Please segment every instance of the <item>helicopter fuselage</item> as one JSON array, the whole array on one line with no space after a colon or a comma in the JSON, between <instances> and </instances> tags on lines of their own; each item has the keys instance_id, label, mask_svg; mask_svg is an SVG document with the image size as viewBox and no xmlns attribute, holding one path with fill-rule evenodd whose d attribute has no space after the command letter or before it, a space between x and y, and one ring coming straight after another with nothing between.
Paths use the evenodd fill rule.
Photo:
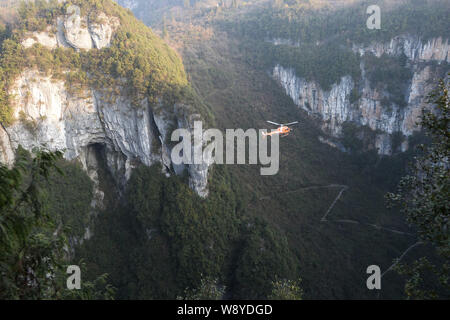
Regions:
<instances>
[{"instance_id":1,"label":"helicopter fuselage","mask_svg":"<svg viewBox=\"0 0 450 320\"><path fill-rule=\"evenodd\" d=\"M292 129L286 126L282 126L277 129L277 130L270 132L267 133L266 136L270 136L278 134L285 136L289 135Z\"/></svg>"}]
</instances>

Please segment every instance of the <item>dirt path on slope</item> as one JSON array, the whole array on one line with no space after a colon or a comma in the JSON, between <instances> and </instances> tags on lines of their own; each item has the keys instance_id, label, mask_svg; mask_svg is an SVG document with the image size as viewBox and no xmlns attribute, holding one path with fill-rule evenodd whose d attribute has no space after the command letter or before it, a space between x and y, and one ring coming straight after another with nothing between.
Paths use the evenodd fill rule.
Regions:
<instances>
[{"instance_id":1,"label":"dirt path on slope","mask_svg":"<svg viewBox=\"0 0 450 320\"><path fill-rule=\"evenodd\" d=\"M285 192L284 194L291 194L296 193L300 191L304 191L321 189L332 188L341 188L339 193L323 216L320 221L323 223L331 222L335 223L339 223L352 224L364 226L397 234L407 236L415 236L414 234L393 229L381 226L376 224L364 223L359 221L347 219L330 220L329 217L338 201L342 198L343 194L350 188L346 185L336 184L330 184L323 186L315 186L305 187L290 191ZM259 199L260 201L267 200L271 199L270 195Z\"/></svg>"}]
</instances>

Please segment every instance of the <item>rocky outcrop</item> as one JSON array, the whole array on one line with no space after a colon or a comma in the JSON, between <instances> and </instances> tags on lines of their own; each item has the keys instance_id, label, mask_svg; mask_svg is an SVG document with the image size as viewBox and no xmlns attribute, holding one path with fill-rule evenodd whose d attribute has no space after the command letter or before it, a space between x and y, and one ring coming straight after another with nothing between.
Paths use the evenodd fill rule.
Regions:
<instances>
[{"instance_id":1,"label":"rocky outcrop","mask_svg":"<svg viewBox=\"0 0 450 320\"><path fill-rule=\"evenodd\" d=\"M311 115L320 115L323 121L323 128L330 131L335 135L339 135L341 128L340 124L352 119L353 115L350 108L349 97L350 93L354 86L352 79L348 76L342 78L340 84L334 84L330 91L324 91L315 81L306 81L305 79L297 77L293 68L285 68L280 65L276 65L273 71L273 77L279 82L286 92L293 100L295 104Z\"/></svg>"},{"instance_id":2,"label":"rocky outcrop","mask_svg":"<svg viewBox=\"0 0 450 320\"><path fill-rule=\"evenodd\" d=\"M94 183L94 204L97 208L103 200L103 195L99 187L97 163L93 156L100 145L102 157L118 186L123 187L129 178L133 169L140 164L148 166L157 163L161 163L166 174L182 174L186 169L190 177L190 185L201 197L208 196L207 181L209 162L202 165L173 165L171 159L170 135L172 130L180 127L192 129L194 118L183 105L177 105L164 109L160 106L153 106L144 98L137 107L126 93L119 93L112 98L105 92L88 88L76 94L68 91L65 82L29 69L23 72L15 81L10 93L15 99L14 103L15 122L7 128L0 128L0 161L11 165L14 161L14 154L19 145L30 151L35 147L45 147L51 150L63 150L66 160L79 160ZM120 19L95 10L85 15L80 14L80 10L76 6L67 8L67 15L55 17L55 25L51 25L41 32L27 32L21 43L26 49L37 43L50 49L62 47L80 50L102 49L109 46L115 32L120 25ZM160 111L153 112L154 107Z\"/></svg>"},{"instance_id":3,"label":"rocky outcrop","mask_svg":"<svg viewBox=\"0 0 450 320\"><path fill-rule=\"evenodd\" d=\"M13 165L15 157L11 144L10 138L8 133L2 125L0 125L0 162L10 167Z\"/></svg>"},{"instance_id":4,"label":"rocky outcrop","mask_svg":"<svg viewBox=\"0 0 450 320\"><path fill-rule=\"evenodd\" d=\"M143 100L137 108L128 96L120 94L112 100L106 98L103 92L89 89L77 94L73 94L66 90L64 81L45 76L33 70L26 70L16 81L11 92L15 97L15 117L17 121L0 132L1 161L8 162L20 144L26 150L44 146L51 150L64 150L64 157L68 160L79 159L95 184L96 182L95 172L89 164L94 163L89 155L89 148L101 144L108 168L119 186L123 186L129 178L133 168L140 164L149 166L158 162L164 164L164 170L168 175L172 172L181 173L183 169L189 170L191 187L201 196L207 196L207 177L209 165L189 165L184 168L172 167L168 142L169 127L173 125L192 128L194 118L183 111L183 106L177 105L171 110L165 110L166 117L155 114L147 100Z\"/></svg>"},{"instance_id":5,"label":"rocky outcrop","mask_svg":"<svg viewBox=\"0 0 450 320\"><path fill-rule=\"evenodd\" d=\"M450 62L449 47L450 49L449 40L441 37L432 38L425 41L418 36L410 35L400 35L393 38L388 42L384 43L378 42L374 42L368 45L354 43L352 46L352 50L362 56L368 53L371 53L380 58L384 54L391 56L400 56L404 54L409 60L414 62L425 61ZM280 45L296 47L300 47L300 42L284 38L272 38L265 41L277 46ZM319 45L336 37L331 37L330 39L320 42L319 40L315 45Z\"/></svg>"},{"instance_id":6,"label":"rocky outcrop","mask_svg":"<svg viewBox=\"0 0 450 320\"><path fill-rule=\"evenodd\" d=\"M209 168L214 162L212 158L203 158L201 163L194 163L188 166L188 170L190 178L191 178L189 182L190 187L198 193L206 196L208 193L207 187L208 181L208 174ZM201 140L203 139L198 135L203 135L204 131L202 132L196 132L193 125L195 121L201 121L201 117L197 114L193 114L188 117L183 117L178 119L178 128L185 128L189 129L194 141L191 152L192 155L196 154L202 154L205 146L206 141ZM196 139L198 141L203 141L203 145L202 143L195 143ZM211 156L211 154L206 154L203 156Z\"/></svg>"},{"instance_id":7,"label":"rocky outcrop","mask_svg":"<svg viewBox=\"0 0 450 320\"><path fill-rule=\"evenodd\" d=\"M433 89L434 75L430 65L431 61L439 63L448 69L448 51L448 41L438 38L423 42L418 38L412 37L396 37L387 44L376 44L366 47L353 45L353 49L363 55L371 52L378 56L385 54L399 56L404 53L408 57L413 76L407 87L405 106L399 106L393 102L386 106L386 98L390 94L372 88L364 67L364 63L361 63L362 79L357 79L362 84L356 89L355 80L348 76L343 76L339 83L334 83L329 91L323 90L317 82L307 80L299 75L291 68L278 64L272 69L272 76L292 99L294 103L310 115L319 117L322 121L322 129L334 137L340 137L344 123L349 122L372 129L375 133L372 143L381 155L389 155L397 150L393 150L391 134L400 133L407 137L420 129L417 124L423 108L426 106L425 99L428 93ZM350 101L352 90L359 90L357 101ZM400 145L400 151L407 151L407 140Z\"/></svg>"},{"instance_id":8,"label":"rocky outcrop","mask_svg":"<svg viewBox=\"0 0 450 320\"><path fill-rule=\"evenodd\" d=\"M184 128L188 130L193 138L196 133L193 125L195 121L202 121L201 117L197 114L187 114L184 112L187 106L177 104L173 113L171 114L164 110L154 113L154 117L155 123L159 131L162 144L162 156L163 162L167 167L170 162L170 156L171 150L166 143L170 137L170 128ZM183 165L171 164L173 171L177 174L181 174L184 170L188 171L190 179L189 183L191 188L204 197L208 196L208 187L207 189L209 167L214 163L213 158L203 158L202 163L198 164ZM196 151L202 153L206 144L205 140L203 144L197 144L193 143L191 151L192 156ZM186 114L183 116L174 118L173 114ZM197 136L198 141L202 141L202 137ZM204 130L201 134L203 135Z\"/></svg>"},{"instance_id":9,"label":"rocky outcrop","mask_svg":"<svg viewBox=\"0 0 450 320\"><path fill-rule=\"evenodd\" d=\"M405 54L408 59L413 62L426 61L450 62L448 39L444 39L441 37L434 38L424 41L419 36L406 35L402 35L393 38L389 43L378 43L380 42L373 43L367 46L356 44L353 45L353 50L361 55L372 53L376 56L379 57L384 54L392 56L398 56Z\"/></svg>"},{"instance_id":10,"label":"rocky outcrop","mask_svg":"<svg viewBox=\"0 0 450 320\"><path fill-rule=\"evenodd\" d=\"M102 12L94 16L92 13L89 20L88 29L92 39L95 48L100 49L110 46L111 39L114 31L119 25L119 20L114 17L109 17Z\"/></svg>"},{"instance_id":11,"label":"rocky outcrop","mask_svg":"<svg viewBox=\"0 0 450 320\"><path fill-rule=\"evenodd\" d=\"M26 33L21 45L27 48L32 46L38 43L50 49L54 49L58 47L69 47L78 50L89 50L94 48L101 49L109 46L113 35L120 24L118 17L110 17L103 13L92 12L89 16L82 16L75 10L69 11L67 15L56 18L54 26L49 26L45 31L39 32L32 32Z\"/></svg>"},{"instance_id":12,"label":"rocky outcrop","mask_svg":"<svg viewBox=\"0 0 450 320\"><path fill-rule=\"evenodd\" d=\"M342 127L345 122L352 122L362 126L366 126L376 132L376 139L375 144L379 154L388 155L392 154L392 149L390 135L394 133L400 132L407 137L412 135L416 131L420 129L417 124L425 103L425 96L432 90L432 86L429 82L431 75L430 67L419 68L414 74L408 94L408 103L406 107L400 107L394 104L388 108L384 107L382 102L383 94L371 88L369 81L365 79L360 99L354 103L350 103L349 97L354 87L354 83L350 76L344 76L338 84L334 84L330 91L325 91L314 81L308 81L295 75L294 70L277 65L273 71L273 76L280 84L297 105L312 116L318 116L322 121L322 129L336 138L342 134ZM407 149L404 145L402 151Z\"/></svg>"},{"instance_id":13,"label":"rocky outcrop","mask_svg":"<svg viewBox=\"0 0 450 320\"><path fill-rule=\"evenodd\" d=\"M40 32L35 32L26 34L26 38L22 41L22 45L26 48L32 47L34 44L38 43L46 47L51 49L55 49L58 45L57 37L53 34L51 28L49 27L46 31Z\"/></svg>"},{"instance_id":14,"label":"rocky outcrop","mask_svg":"<svg viewBox=\"0 0 450 320\"><path fill-rule=\"evenodd\" d=\"M82 17L74 12L73 15L67 16L64 21L65 36L67 43L74 48L79 49L93 49L93 42L89 30L87 17Z\"/></svg>"},{"instance_id":15,"label":"rocky outcrop","mask_svg":"<svg viewBox=\"0 0 450 320\"><path fill-rule=\"evenodd\" d=\"M153 118L157 129L159 133L159 137L162 147L161 151L162 155L162 162L165 167L168 168L172 167L175 173L179 175L187 168L183 165L172 164L171 159L171 150L167 143L170 139L170 133L171 128L177 128L177 122L173 115L168 112L164 110L159 110L159 112L153 112L154 117Z\"/></svg>"}]
</instances>

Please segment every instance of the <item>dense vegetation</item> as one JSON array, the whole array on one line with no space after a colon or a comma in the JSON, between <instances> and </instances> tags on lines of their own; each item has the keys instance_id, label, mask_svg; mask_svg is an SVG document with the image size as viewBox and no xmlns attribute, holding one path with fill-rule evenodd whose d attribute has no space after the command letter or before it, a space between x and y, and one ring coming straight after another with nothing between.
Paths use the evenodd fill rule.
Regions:
<instances>
[{"instance_id":1,"label":"dense vegetation","mask_svg":"<svg viewBox=\"0 0 450 320\"><path fill-rule=\"evenodd\" d=\"M410 224L416 227L421 241L432 246L437 252L440 259L435 262L423 257L410 264L401 264L396 267L399 272L407 276L407 281L405 285L405 290L408 297L414 299L449 298L450 288L450 234L449 230L450 184L449 159L450 153L450 105L448 77L445 82L441 80L439 87L430 97L430 102L436 106L434 110L424 114L421 123L432 143L427 146L421 145L423 153L416 158L411 168L411 172L400 181L397 192L388 195L390 200L401 205L402 210Z\"/></svg>"},{"instance_id":2,"label":"dense vegetation","mask_svg":"<svg viewBox=\"0 0 450 320\"><path fill-rule=\"evenodd\" d=\"M321 223L320 219L335 199L340 190L336 188L309 189L310 186L321 187L337 183L350 186L332 211L334 219L354 219L364 223L384 225L405 230L404 219L393 211L388 212L384 206L383 199L385 192L397 184L410 153L380 158L375 151L354 143L359 140L353 132L348 142L356 151L344 154L319 142L317 137L323 135L315 122L301 111L268 75L265 68L255 67L253 51L247 38L237 39L221 32L209 38L208 30L203 30L205 36L195 41L190 34L199 32L195 25L191 30L184 24L177 29L169 28L169 38L176 37L185 47L183 58L188 73L194 87L214 113L220 128L264 128L266 119L279 119L283 121L299 120L301 124L290 136L281 140L280 173L273 177L260 177L258 169L251 166L232 166L228 168L244 188L244 193L253 197L246 209L248 213L262 218L272 227L282 230L288 240L289 248L299 262L299 274L303 280L301 284L305 299L316 298L376 298L376 294L368 291L364 284L366 279L361 271L374 261L378 261L385 271L402 249L410 245L411 238L394 235L380 229L349 224ZM403 282L389 273L381 297L386 298L402 298ZM266 271L260 267L262 274Z\"/></svg>"},{"instance_id":3,"label":"dense vegetation","mask_svg":"<svg viewBox=\"0 0 450 320\"><path fill-rule=\"evenodd\" d=\"M319 131L265 73L278 56L304 74L321 83L325 88L345 74L359 73L359 59L343 46L331 51L331 42L316 46L312 43L301 44L298 50L289 46L275 46L260 39L243 38L242 44L220 33L200 44L187 37L184 58L194 91L215 116L221 128L258 128L268 119L300 119L302 125L289 137L282 140L280 174L274 177L260 177L257 168L238 166L230 168L215 167L210 178L210 197L204 201L186 186L186 177L164 177L159 166L136 168L125 190L118 190L106 170L100 170L101 188L107 196L107 207L93 222L93 238L76 249L77 258L85 259L89 274L86 279L93 279L106 272L110 274L110 281L118 289L116 297L141 299L184 298L192 299L253 298L289 299L310 298L377 298L365 288L365 267L376 262L385 270L411 241L412 237L388 232L377 226L410 232L395 211L387 211L382 201L384 193L396 185L410 153L387 158L379 158L374 151L367 152L355 137L357 129L350 124L344 126L344 145L351 153L343 154L318 141ZM130 68L139 65L140 44L135 43L135 35L119 32L112 48L86 53L59 49L51 51L38 46L25 51L11 35L6 36L5 45L10 47L4 57L13 63L17 62L15 55L23 58L22 63L37 66L57 77L64 77L71 88L77 90L95 78L105 87L118 80L120 74L127 76L132 95L149 94L161 88L147 87L146 79ZM92 196L92 185L77 164L58 163L67 174L62 180L52 173L42 187L51 197L45 198L50 212L55 212L53 224L46 229L50 232L61 220L79 238L89 217L89 200ZM324 187L332 184L345 184L350 188L335 205L330 223L321 223L320 219L335 199L339 189ZM401 297L398 288L399 280L390 273L383 284L382 298ZM63 75L64 64L90 66L74 70L67 75ZM87 76L90 69L95 73L95 62L108 74ZM124 66L116 70L121 52L127 52ZM339 224L338 220L355 219L359 224ZM387 91L396 92L395 82L387 82ZM398 60L389 61L394 69L404 67ZM367 66L382 64L384 60L373 58ZM287 10L301 2L285 1ZM226 26L231 35L238 30L237 26ZM382 85L384 75L374 75L380 77L376 85ZM135 52L119 51L128 47L132 46ZM96 5L109 2L95 1Z\"/></svg>"},{"instance_id":4,"label":"dense vegetation","mask_svg":"<svg viewBox=\"0 0 450 320\"><path fill-rule=\"evenodd\" d=\"M80 256L85 257L90 270L109 273L114 286L118 288L118 298L159 299L164 298L169 299L194 295L197 289L203 286L210 288L227 288L225 295L237 298L267 298L272 291L272 283L277 275L282 279L294 279L298 277L295 260L282 233L262 222L250 217L246 212L243 199L239 196L239 185L220 168L215 171L211 180L211 196L206 200L201 200L180 177L172 177L168 179L162 174L159 165L148 168L142 166L134 172L128 186L125 198L127 203L115 209L101 214L94 230L94 236L81 250ZM208 279L215 279L212 286Z\"/></svg>"},{"instance_id":5,"label":"dense vegetation","mask_svg":"<svg viewBox=\"0 0 450 320\"><path fill-rule=\"evenodd\" d=\"M424 41L433 37L449 38L450 25L447 18L450 11L450 7L446 1L408 1L400 6L392 1L338 1L334 4L321 0L282 0L271 2L245 10L236 10L230 9L215 19L218 23L221 29L235 36L244 38L248 55L253 61L270 70L276 64L294 68L297 75L306 79L317 81L324 90L329 90L333 83L338 83L342 76L351 75L358 87L361 76L359 55L352 52L352 44L368 44L374 41L385 43L396 36L409 34L420 37ZM412 76L406 65L406 60L384 56L377 58L370 56L366 58L367 73L372 85L389 92L384 104L387 108L391 102L401 107L405 105L404 91ZM366 26L367 15L366 10L368 6L379 3L382 11L382 30L369 30ZM356 102L359 97L357 87L352 94L351 101ZM275 40L278 44L274 45Z\"/></svg>"},{"instance_id":6,"label":"dense vegetation","mask_svg":"<svg viewBox=\"0 0 450 320\"><path fill-rule=\"evenodd\" d=\"M309 80L317 81L321 88L325 90L330 90L332 85L341 81L341 77L348 75L355 79L359 79L361 75L359 64L359 56L348 49L327 45L318 47L314 45L304 45L297 47L278 45L273 45L264 43L259 46L258 51L264 52L267 69L278 63L282 65L294 68L296 74L301 76Z\"/></svg>"},{"instance_id":7,"label":"dense vegetation","mask_svg":"<svg viewBox=\"0 0 450 320\"><path fill-rule=\"evenodd\" d=\"M182 178L173 177L167 180L158 167L140 168L135 172L124 197L126 205L110 202L110 214L102 213L97 221L93 239L80 248L73 247L83 238L86 227L91 225L92 183L77 164L59 162L59 166L66 175L62 179L51 172L42 183L43 193L39 197L48 210L48 233L56 226L64 226L64 238L48 251L61 255L55 258L62 266L65 261L61 249L67 244L81 258L86 258L92 271L90 279L94 281L106 271L111 272L111 279L118 288L118 297L141 298L173 298L184 295L186 289L195 290L206 277L214 277L236 297L265 298L272 293L272 282L278 279L298 279L297 261L289 250L285 236L278 230L246 214L243 207L243 200L237 197L237 186L227 174L219 170L211 180L211 197L205 202L193 193ZM2 99L2 124L12 123L12 97L7 94L15 78L26 68L37 68L40 72L65 81L68 91L81 94L87 86L109 91L111 99L118 93L115 89L121 84L136 103L146 96L154 104L159 96L169 103L184 99L195 100L195 93L190 93L183 67L178 56L148 29L134 19L131 14L109 1L72 1L61 6L55 1L37 1L19 8L19 22L12 30L2 29L1 69ZM120 18L120 27L116 32L110 47L101 50L77 51L67 48L49 49L37 44L27 50L20 43L29 31L45 31L48 25L55 25L55 20L72 3L80 6L83 14L94 14L99 10ZM49 266L38 262L38 267L44 272ZM246 279L249 275L256 280L249 285ZM86 282L87 289L95 285L93 284ZM32 297L29 295L21 295L16 298ZM116 189L111 183L109 191ZM61 286L61 277L56 285ZM125 265L128 273L123 273Z\"/></svg>"},{"instance_id":8,"label":"dense vegetation","mask_svg":"<svg viewBox=\"0 0 450 320\"><path fill-rule=\"evenodd\" d=\"M414 239L414 230L410 230L405 226L403 217L395 211L387 211L383 202L385 192L395 187L418 140L423 139L419 133L409 139L411 151L406 153L398 153L398 147L404 138L396 132L395 151L396 155L392 157L379 157L374 149L373 136L377 133L367 128L348 126L345 135L348 154L343 154L319 143L317 138L324 134L314 126L314 121L299 110L267 74L273 67L272 62L284 63L272 60L274 48L264 37L260 38L249 30L238 31L239 23L244 23L249 16L259 19L252 6L243 6L238 9L223 9L220 13L208 11L166 22L167 38L173 44L183 48L183 60L194 87L213 111L221 128L239 127L246 128L264 127L265 119L300 119L301 125L288 137L281 140L282 156L279 175L275 177L259 178L255 169L240 166L231 169L248 193L254 196L255 200L247 210L264 219L270 225L276 226L286 234L290 249L298 259L306 298L378 298L376 293L368 292L364 284L366 280L361 271L376 260L384 271L391 267L393 258L401 255ZM296 39L278 47L287 51L296 47L309 48L317 54L333 56L334 51L352 55L350 42L336 38L335 42L309 43L296 43ZM384 275L382 298L401 298L404 294L402 279L392 271ZM308 186L328 186L334 183L341 183L349 186L332 211L335 222L321 224L320 219L339 193L339 189L328 188L309 189ZM309 73L314 80L332 78L336 79L345 74L336 67L337 75L328 72L325 64L320 74ZM407 258L430 253L419 246L408 254ZM355 64L346 70L354 70L359 73L360 57L355 57ZM413 235L399 235L382 228L384 226L392 230L402 230ZM400 59L389 61L396 68L404 67ZM364 9L361 13L364 28L366 16ZM353 94L355 103L360 93L354 90ZM389 92L394 90L385 88L380 81L377 85ZM337 222L354 220L358 223ZM322 52L329 49L333 48L332 53ZM376 62L383 63L383 58Z\"/></svg>"},{"instance_id":9,"label":"dense vegetation","mask_svg":"<svg viewBox=\"0 0 450 320\"><path fill-rule=\"evenodd\" d=\"M378 89L379 92L386 92L389 94L381 101L384 102L384 107L389 107L389 104L392 102L401 107L405 107L407 104L407 98L405 94L413 76L413 72L406 64L407 59L405 55L398 58L394 57L389 57L388 55L384 54L379 58L372 54L367 54L364 58L365 67L372 89Z\"/></svg>"},{"instance_id":10,"label":"dense vegetation","mask_svg":"<svg viewBox=\"0 0 450 320\"><path fill-rule=\"evenodd\" d=\"M61 220L62 208L55 208L52 203L63 200L48 192L51 181L57 175L65 174L70 172L56 165L62 159L62 153L37 150L32 155L19 148L15 166L12 170L0 164L0 299L100 299L111 298L115 292L105 281L107 276L103 274L92 282L85 281L81 290L69 291L66 286L66 268L70 263L67 250L69 244L68 237L71 233L70 229L71 223L67 218ZM70 195L78 195L84 192L74 192ZM68 203L69 207L77 203ZM78 202L85 200L79 197ZM74 214L73 210L66 213ZM69 185L67 179L64 184Z\"/></svg>"},{"instance_id":11,"label":"dense vegetation","mask_svg":"<svg viewBox=\"0 0 450 320\"><path fill-rule=\"evenodd\" d=\"M43 189L46 195L45 201L49 211L55 216L55 220L62 225L67 226L70 237L74 237L81 240L85 233L86 227L91 224L91 204L93 197L93 183L81 167L80 163L72 163L65 161L58 161L57 166L62 171L63 175L55 173L50 174L48 178L48 182L44 185Z\"/></svg>"},{"instance_id":12,"label":"dense vegetation","mask_svg":"<svg viewBox=\"0 0 450 320\"><path fill-rule=\"evenodd\" d=\"M236 24L233 15L229 15L235 24L228 26L230 30L262 39L272 39L277 38L288 39L296 43L319 43L331 41L337 41L343 43L350 41L357 43L367 43L373 40L380 41L389 41L392 37L402 34L412 34L420 36L424 39L440 36L449 37L450 24L447 18L450 11L450 7L446 0L437 0L419 1L411 0L399 5L394 1L348 1L344 0L331 3L323 0L278 0L267 6L256 7L248 13L243 13ZM380 32L366 28L366 21L368 17L366 11L369 5L378 4L382 11L382 28Z\"/></svg>"}]
</instances>

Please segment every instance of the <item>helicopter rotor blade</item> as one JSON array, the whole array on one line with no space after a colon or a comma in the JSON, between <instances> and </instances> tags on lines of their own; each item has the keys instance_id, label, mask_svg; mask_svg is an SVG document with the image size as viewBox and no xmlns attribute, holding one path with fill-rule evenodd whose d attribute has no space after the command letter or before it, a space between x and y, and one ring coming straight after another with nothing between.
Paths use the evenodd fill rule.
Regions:
<instances>
[{"instance_id":1,"label":"helicopter rotor blade","mask_svg":"<svg viewBox=\"0 0 450 320\"><path fill-rule=\"evenodd\" d=\"M270 121L266 121L269 123L277 126L281 126L283 125L275 122Z\"/></svg>"},{"instance_id":2,"label":"helicopter rotor blade","mask_svg":"<svg viewBox=\"0 0 450 320\"><path fill-rule=\"evenodd\" d=\"M284 126L287 126L296 124L300 123L297 121L296 122L288 123L289 124L284 124Z\"/></svg>"}]
</instances>

